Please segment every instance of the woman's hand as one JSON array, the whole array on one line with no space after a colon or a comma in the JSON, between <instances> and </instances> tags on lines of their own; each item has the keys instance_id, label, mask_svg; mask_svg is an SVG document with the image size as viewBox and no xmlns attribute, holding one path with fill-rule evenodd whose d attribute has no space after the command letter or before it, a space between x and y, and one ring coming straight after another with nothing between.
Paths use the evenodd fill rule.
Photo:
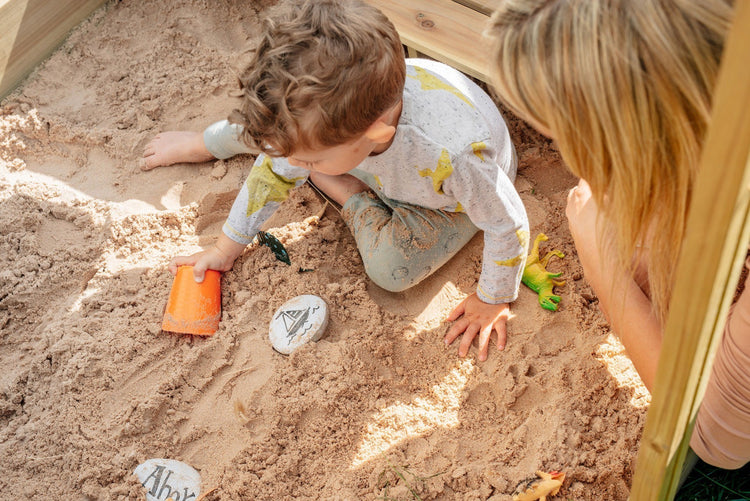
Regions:
<instances>
[{"instance_id":1,"label":"woman's hand","mask_svg":"<svg viewBox=\"0 0 750 501\"><path fill-rule=\"evenodd\" d=\"M599 209L592 195L590 187L586 181L581 179L576 187L570 190L567 200L566 215L568 219L569 228L575 244L579 259L582 265L587 279L596 291L602 283L602 260L597 229L597 222L599 215Z\"/></svg>"}]
</instances>

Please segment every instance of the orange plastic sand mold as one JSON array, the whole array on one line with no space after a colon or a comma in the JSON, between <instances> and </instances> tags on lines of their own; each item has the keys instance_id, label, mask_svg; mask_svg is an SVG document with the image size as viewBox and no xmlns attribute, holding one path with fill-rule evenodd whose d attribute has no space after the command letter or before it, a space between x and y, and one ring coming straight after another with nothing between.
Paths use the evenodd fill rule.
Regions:
<instances>
[{"instance_id":1,"label":"orange plastic sand mold","mask_svg":"<svg viewBox=\"0 0 750 501\"><path fill-rule=\"evenodd\" d=\"M207 270L203 282L197 283L193 278L193 266L180 266L176 275L171 289L162 324L162 330L168 332L206 336L212 336L218 328L221 316L221 292L220 287L221 273L214 270Z\"/></svg>"}]
</instances>

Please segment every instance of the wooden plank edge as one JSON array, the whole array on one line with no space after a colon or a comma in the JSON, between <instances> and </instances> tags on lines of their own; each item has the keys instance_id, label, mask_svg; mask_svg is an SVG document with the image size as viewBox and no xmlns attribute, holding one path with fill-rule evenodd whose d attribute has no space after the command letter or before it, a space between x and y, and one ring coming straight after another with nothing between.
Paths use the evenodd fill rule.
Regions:
<instances>
[{"instance_id":1,"label":"wooden plank edge","mask_svg":"<svg viewBox=\"0 0 750 501\"><path fill-rule=\"evenodd\" d=\"M65 2L49 2L41 0L7 0L0 5L2 32L0 36L0 65L0 99L4 98L14 90L45 60L66 40L72 30L108 0L69 0Z\"/></svg>"},{"instance_id":2,"label":"wooden plank edge","mask_svg":"<svg viewBox=\"0 0 750 501\"><path fill-rule=\"evenodd\" d=\"M490 83L490 63L487 56L491 51L491 41L482 35L490 18L483 14L452 0L417 0L407 4L392 0L364 0L368 3L380 9L393 23L399 33L402 42L408 48L450 65L474 78ZM457 43L456 38L461 38L465 43ZM449 43L451 37L455 43Z\"/></svg>"}]
</instances>

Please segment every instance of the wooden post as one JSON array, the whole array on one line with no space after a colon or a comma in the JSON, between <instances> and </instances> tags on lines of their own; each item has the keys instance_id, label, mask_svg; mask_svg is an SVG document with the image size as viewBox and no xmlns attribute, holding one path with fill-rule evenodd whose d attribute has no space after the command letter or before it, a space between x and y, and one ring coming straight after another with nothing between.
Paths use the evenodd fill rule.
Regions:
<instances>
[{"instance_id":1,"label":"wooden post","mask_svg":"<svg viewBox=\"0 0 750 501\"><path fill-rule=\"evenodd\" d=\"M631 501L672 500L675 494L693 425L710 373L714 353L725 323L726 314L734 293L750 235L750 68L747 59L747 50L750 45L750 0L738 0L735 4L735 19L726 43L715 93L712 119L707 136L688 220L685 240L677 267L677 275L650 407L641 443L630 497Z\"/></svg>"},{"instance_id":2,"label":"wooden post","mask_svg":"<svg viewBox=\"0 0 750 501\"><path fill-rule=\"evenodd\" d=\"M0 0L0 98L4 97L17 85L42 61L53 52L66 37L69 31L89 15L106 0Z\"/></svg>"}]
</instances>

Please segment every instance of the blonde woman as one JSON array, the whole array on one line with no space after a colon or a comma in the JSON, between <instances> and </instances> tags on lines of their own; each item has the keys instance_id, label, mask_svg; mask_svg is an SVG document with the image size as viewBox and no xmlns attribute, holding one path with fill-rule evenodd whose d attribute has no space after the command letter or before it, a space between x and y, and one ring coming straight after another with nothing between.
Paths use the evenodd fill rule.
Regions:
<instances>
[{"instance_id":1,"label":"blonde woman","mask_svg":"<svg viewBox=\"0 0 750 501\"><path fill-rule=\"evenodd\" d=\"M504 0L494 15L490 32L495 41L493 82L503 103L556 142L567 165L581 180L568 197L567 217L585 275L598 296L601 308L620 337L647 388L653 385L678 254L684 237L687 213L711 110L712 94L733 10L730 0ZM738 468L750 460L750 290L733 307L691 442L691 446L704 461L723 468Z\"/></svg>"}]
</instances>

